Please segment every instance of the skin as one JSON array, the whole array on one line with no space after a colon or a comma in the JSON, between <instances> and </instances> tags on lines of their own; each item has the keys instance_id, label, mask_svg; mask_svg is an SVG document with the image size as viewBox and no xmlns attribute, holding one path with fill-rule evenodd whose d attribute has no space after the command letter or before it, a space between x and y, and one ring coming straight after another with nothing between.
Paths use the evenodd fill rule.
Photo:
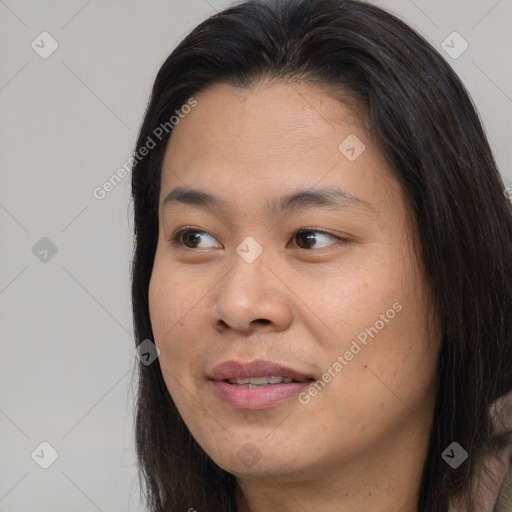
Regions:
<instances>
[{"instance_id":1,"label":"skin","mask_svg":"<svg viewBox=\"0 0 512 512\"><path fill-rule=\"evenodd\" d=\"M318 87L303 83L263 82L248 90L218 83L195 95L198 104L175 128L167 148L162 169L159 236L149 294L151 320L165 383L192 435L219 466L235 475L239 484L239 509L244 512L326 511L417 511L418 491L431 426L436 389L435 368L441 334L414 248L418 241L402 191L367 130L362 116ZM295 396L262 411L236 410L216 396L206 375L221 361L269 359L319 379L348 350L359 333L371 326L397 302L403 308L305 405ZM321 206L274 216L264 209L266 200L299 189L315 189L333 184L370 205L367 209L351 205L336 210ZM228 202L225 210L174 203L164 210L163 200L175 186L186 186L214 194ZM350 161L337 147L349 134L355 134L367 147L355 161ZM253 237L264 248L261 256L248 264L235 250L246 237ZM201 232L181 241L181 249L169 241L174 231L188 225ZM312 242L292 234L302 227L314 227ZM238 453L248 450L256 462L248 465Z\"/></svg>"}]
</instances>

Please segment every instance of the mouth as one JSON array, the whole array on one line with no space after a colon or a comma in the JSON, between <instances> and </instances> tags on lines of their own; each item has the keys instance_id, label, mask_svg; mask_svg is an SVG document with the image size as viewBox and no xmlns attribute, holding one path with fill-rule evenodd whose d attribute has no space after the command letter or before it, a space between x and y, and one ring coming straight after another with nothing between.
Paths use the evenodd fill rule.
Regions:
<instances>
[{"instance_id":1,"label":"mouth","mask_svg":"<svg viewBox=\"0 0 512 512\"><path fill-rule=\"evenodd\" d=\"M209 376L210 382L217 397L235 409L256 410L265 409L279 405L286 399L290 399L312 383L316 379L308 374L269 361L258 360L250 362L227 361L215 367Z\"/></svg>"},{"instance_id":2,"label":"mouth","mask_svg":"<svg viewBox=\"0 0 512 512\"><path fill-rule=\"evenodd\" d=\"M230 379L222 381L238 387L249 388L247 389L253 388L262 387L270 385L295 383L305 382L306 380L301 381L293 379L288 377L276 376L262 376L264 377L244 378Z\"/></svg>"}]
</instances>

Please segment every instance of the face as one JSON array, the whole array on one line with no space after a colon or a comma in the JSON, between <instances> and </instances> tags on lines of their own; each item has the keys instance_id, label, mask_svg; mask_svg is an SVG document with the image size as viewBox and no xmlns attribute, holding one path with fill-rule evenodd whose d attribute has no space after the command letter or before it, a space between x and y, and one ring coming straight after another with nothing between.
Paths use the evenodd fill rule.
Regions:
<instances>
[{"instance_id":1,"label":"face","mask_svg":"<svg viewBox=\"0 0 512 512\"><path fill-rule=\"evenodd\" d=\"M165 384L191 434L218 465L241 478L255 478L267 472L289 478L317 474L383 455L383 450L417 449L418 439L427 440L435 393L435 368L440 338L413 246L417 240L401 189L363 124L362 117L319 88L305 84L264 83L247 91L219 83L196 95L197 105L175 128L167 148L162 169L158 242L149 292L151 321ZM186 193L189 188L202 194Z\"/></svg>"}]
</instances>

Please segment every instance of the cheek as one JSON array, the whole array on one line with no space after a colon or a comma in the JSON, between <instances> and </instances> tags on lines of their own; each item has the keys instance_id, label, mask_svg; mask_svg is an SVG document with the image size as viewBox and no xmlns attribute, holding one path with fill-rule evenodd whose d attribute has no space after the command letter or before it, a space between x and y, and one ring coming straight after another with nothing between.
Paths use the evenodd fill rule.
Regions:
<instances>
[{"instance_id":1,"label":"cheek","mask_svg":"<svg viewBox=\"0 0 512 512\"><path fill-rule=\"evenodd\" d=\"M346 393L351 390L354 399L364 395L370 397L375 393L375 384L382 389L383 395L397 393L420 393L430 386L435 370L435 364L439 347L440 334L434 316L430 314L430 303L413 257L406 247L397 243L380 245L367 252L368 258L358 257L347 271L338 272L325 288L318 311L322 312L322 319L329 327L330 335L322 344L328 355L331 366L348 351L346 365L339 374L344 376L337 380L337 385L343 384ZM393 390L386 390L387 383Z\"/></svg>"},{"instance_id":2,"label":"cheek","mask_svg":"<svg viewBox=\"0 0 512 512\"><path fill-rule=\"evenodd\" d=\"M175 279L173 272L165 271L156 257L149 289L149 307L150 317L155 343L160 351L160 364L167 383L169 375L166 378L166 373L183 376L184 369L190 366L190 362L194 355L192 349L196 346L189 341L193 338L194 332L198 332L199 327L194 320L194 305L196 305L196 312L200 297L193 289ZM172 379L167 384L174 387ZM186 327L187 333L183 332Z\"/></svg>"},{"instance_id":3,"label":"cheek","mask_svg":"<svg viewBox=\"0 0 512 512\"><path fill-rule=\"evenodd\" d=\"M328 328L329 334L324 340L329 344L337 342L338 346L332 348L343 349L345 345L350 345L350 341L365 329L370 327L380 320L380 315L391 309L390 316L394 316L393 304L403 296L403 291L399 286L400 281L391 265L390 260L382 255L382 251L377 246L375 252L379 253L378 257L355 258L351 264L346 263L334 272L330 278L323 277L312 288L310 283L307 287L309 277L304 277L303 288L307 290L307 298L314 307L314 311ZM366 251L370 254L375 251Z\"/></svg>"},{"instance_id":4,"label":"cheek","mask_svg":"<svg viewBox=\"0 0 512 512\"><path fill-rule=\"evenodd\" d=\"M175 332L179 331L184 324L189 324L193 315L201 306L201 301L207 298L203 296L209 288L207 284L202 287L200 279L193 279L181 270L176 268L166 256L164 249L159 246L156 253L152 274L149 286L149 307L151 322L156 341L166 342L167 337L173 337Z\"/></svg>"}]
</instances>

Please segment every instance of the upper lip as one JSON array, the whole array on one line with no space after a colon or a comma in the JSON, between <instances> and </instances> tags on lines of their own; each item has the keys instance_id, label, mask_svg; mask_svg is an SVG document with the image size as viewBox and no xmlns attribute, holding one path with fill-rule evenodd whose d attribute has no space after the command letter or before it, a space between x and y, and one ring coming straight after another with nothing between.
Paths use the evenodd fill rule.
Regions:
<instances>
[{"instance_id":1,"label":"upper lip","mask_svg":"<svg viewBox=\"0 0 512 512\"><path fill-rule=\"evenodd\" d=\"M300 381L304 381L312 379L312 377L282 365L264 360L256 360L249 362L240 362L232 360L221 363L213 368L209 377L213 380L225 380L241 378L253 378L269 376L285 377Z\"/></svg>"}]
</instances>

